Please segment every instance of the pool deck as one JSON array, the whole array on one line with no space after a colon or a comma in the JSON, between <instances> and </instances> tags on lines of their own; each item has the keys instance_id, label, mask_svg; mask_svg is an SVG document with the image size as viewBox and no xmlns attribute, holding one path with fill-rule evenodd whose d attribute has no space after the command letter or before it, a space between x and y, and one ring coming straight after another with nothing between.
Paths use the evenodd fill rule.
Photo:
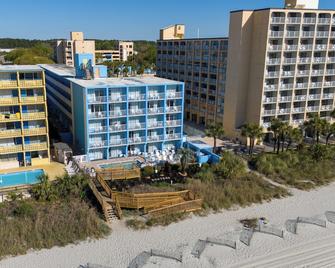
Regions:
<instances>
[{"instance_id":1,"label":"pool deck","mask_svg":"<svg viewBox=\"0 0 335 268\"><path fill-rule=\"evenodd\" d=\"M65 165L57 162L53 162L53 160L50 164L44 165L40 165L24 167L16 168L1 170L0 173L1 174L9 173L20 172L28 170L43 169L46 174L48 174L50 180L53 180L57 178L55 177L61 176L65 174Z\"/></svg>"},{"instance_id":2,"label":"pool deck","mask_svg":"<svg viewBox=\"0 0 335 268\"><path fill-rule=\"evenodd\" d=\"M89 168L89 169L93 168L96 170L101 169L100 166L100 165L111 164L120 164L126 162L136 162L136 160L143 162L145 161L142 157L138 156L134 156L134 157L114 158L116 159L102 160L89 162L81 163L80 164L82 168Z\"/></svg>"}]
</instances>

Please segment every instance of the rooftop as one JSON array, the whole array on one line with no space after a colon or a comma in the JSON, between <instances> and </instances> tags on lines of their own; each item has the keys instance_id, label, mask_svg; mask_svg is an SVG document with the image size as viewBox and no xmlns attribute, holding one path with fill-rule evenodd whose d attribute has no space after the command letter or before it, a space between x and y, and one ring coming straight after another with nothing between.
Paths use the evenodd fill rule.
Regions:
<instances>
[{"instance_id":1,"label":"rooftop","mask_svg":"<svg viewBox=\"0 0 335 268\"><path fill-rule=\"evenodd\" d=\"M42 71L42 70L39 66L35 65L0 65L0 72L8 72L25 71Z\"/></svg>"},{"instance_id":2,"label":"rooftop","mask_svg":"<svg viewBox=\"0 0 335 268\"><path fill-rule=\"evenodd\" d=\"M67 77L69 81L70 81L82 87L89 88L95 87L99 87L104 88L104 87L129 86L157 85L166 84L179 84L183 82L181 82L162 78L149 76L124 77L117 78L113 77L107 78L100 78L89 80L74 78L75 74L75 68L64 65L56 64L41 64L40 66L45 69L60 76Z\"/></svg>"}]
</instances>

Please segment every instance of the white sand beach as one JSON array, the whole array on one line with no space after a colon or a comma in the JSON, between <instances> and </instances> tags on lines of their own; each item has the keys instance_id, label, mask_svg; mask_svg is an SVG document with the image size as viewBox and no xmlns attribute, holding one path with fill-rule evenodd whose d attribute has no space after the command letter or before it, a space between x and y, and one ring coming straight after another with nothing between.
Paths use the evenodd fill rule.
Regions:
<instances>
[{"instance_id":1,"label":"white sand beach","mask_svg":"<svg viewBox=\"0 0 335 268\"><path fill-rule=\"evenodd\" d=\"M250 246L246 246L238 241L236 250L221 246L207 246L200 259L195 258L190 252L198 239L204 239L208 237L238 239L241 228L239 220L244 218L259 217L266 217L271 225L284 229L284 224L287 219L294 219L299 216L325 218L324 212L330 210L335 211L335 184L308 192L293 190L293 196L283 199L232 211L225 211L205 217L193 217L166 227L157 227L143 231L133 231L125 227L124 223L114 224L112 233L108 238L96 241L87 241L74 245L70 245L62 248L56 247L48 250L34 251L22 256L7 258L0 262L0 268L45 268L77 268L80 264L93 263L116 268L127 267L131 260L142 251L154 249L172 252L179 251L183 253L183 263L172 260L166 260L156 257L151 257L146 267L245 267L335 267L335 224L327 222L327 228L304 224L299 224L297 235L285 232L284 239L266 234L255 233Z\"/></svg>"}]
</instances>

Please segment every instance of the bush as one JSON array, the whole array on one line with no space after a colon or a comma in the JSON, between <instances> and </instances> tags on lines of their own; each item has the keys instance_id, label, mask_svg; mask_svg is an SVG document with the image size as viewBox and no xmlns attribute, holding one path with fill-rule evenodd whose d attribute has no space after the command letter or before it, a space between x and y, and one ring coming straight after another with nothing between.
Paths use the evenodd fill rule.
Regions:
<instances>
[{"instance_id":1,"label":"bush","mask_svg":"<svg viewBox=\"0 0 335 268\"><path fill-rule=\"evenodd\" d=\"M146 167L142 168L141 173L142 177L151 177L154 173L154 167L150 166L144 166Z\"/></svg>"}]
</instances>

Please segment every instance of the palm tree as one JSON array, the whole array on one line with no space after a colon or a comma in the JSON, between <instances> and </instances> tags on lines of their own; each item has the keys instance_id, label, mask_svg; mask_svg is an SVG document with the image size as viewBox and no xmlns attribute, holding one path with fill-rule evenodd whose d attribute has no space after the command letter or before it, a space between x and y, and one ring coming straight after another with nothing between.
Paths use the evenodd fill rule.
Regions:
<instances>
[{"instance_id":1,"label":"palm tree","mask_svg":"<svg viewBox=\"0 0 335 268\"><path fill-rule=\"evenodd\" d=\"M181 148L178 150L178 154L180 158L181 170L181 172L185 174L186 169L188 165L194 158L194 153L191 149L187 148Z\"/></svg>"},{"instance_id":2,"label":"palm tree","mask_svg":"<svg viewBox=\"0 0 335 268\"><path fill-rule=\"evenodd\" d=\"M330 116L333 118L335 118L335 109L331 112Z\"/></svg>"},{"instance_id":3,"label":"palm tree","mask_svg":"<svg viewBox=\"0 0 335 268\"><path fill-rule=\"evenodd\" d=\"M301 147L303 140L302 130L298 128L294 128L291 126L289 126L286 131L287 147L286 149L288 150L292 144L292 143L296 143L298 146L298 148Z\"/></svg>"},{"instance_id":4,"label":"palm tree","mask_svg":"<svg viewBox=\"0 0 335 268\"><path fill-rule=\"evenodd\" d=\"M275 118L271 120L271 124L269 128L268 127L268 131L271 131L273 134L273 150L275 153L277 145L279 141L279 137L281 125L282 123L280 119L276 118Z\"/></svg>"},{"instance_id":5,"label":"palm tree","mask_svg":"<svg viewBox=\"0 0 335 268\"><path fill-rule=\"evenodd\" d=\"M214 123L210 124L209 124L205 131L206 135L209 137L213 137L214 141L213 152L214 154L216 151L217 138L222 138L225 132L224 131L223 125L220 123Z\"/></svg>"},{"instance_id":6,"label":"palm tree","mask_svg":"<svg viewBox=\"0 0 335 268\"><path fill-rule=\"evenodd\" d=\"M279 139L277 149L277 153L279 153L280 144L281 142L281 150L283 153L284 149L284 146L286 138L288 134L289 128L290 127L288 123L286 122L281 122L279 130Z\"/></svg>"},{"instance_id":7,"label":"palm tree","mask_svg":"<svg viewBox=\"0 0 335 268\"><path fill-rule=\"evenodd\" d=\"M38 200L46 201L50 201L54 199L56 196L55 190L52 184L49 179L48 175L43 175L39 177L39 180L40 182L34 186L33 185L32 192L34 197Z\"/></svg>"},{"instance_id":8,"label":"palm tree","mask_svg":"<svg viewBox=\"0 0 335 268\"><path fill-rule=\"evenodd\" d=\"M330 144L329 143L329 139L334 135L335 135L335 123L332 123L332 124L327 121L325 121L323 127L323 131L322 129L323 135L327 136L326 137L326 145Z\"/></svg>"},{"instance_id":9,"label":"palm tree","mask_svg":"<svg viewBox=\"0 0 335 268\"><path fill-rule=\"evenodd\" d=\"M250 156L253 152L254 147L256 139L257 140L262 139L263 135L264 135L263 130L264 129L257 124L252 123L248 123L242 127L242 136L245 137L249 138L249 154Z\"/></svg>"},{"instance_id":10,"label":"palm tree","mask_svg":"<svg viewBox=\"0 0 335 268\"><path fill-rule=\"evenodd\" d=\"M312 134L313 140L314 142L315 140L318 145L319 143L319 141L320 135L323 131L325 127L327 121L323 119L321 119L319 115L311 115L309 120L304 122L304 124L303 126L305 130L310 132Z\"/></svg>"}]
</instances>

